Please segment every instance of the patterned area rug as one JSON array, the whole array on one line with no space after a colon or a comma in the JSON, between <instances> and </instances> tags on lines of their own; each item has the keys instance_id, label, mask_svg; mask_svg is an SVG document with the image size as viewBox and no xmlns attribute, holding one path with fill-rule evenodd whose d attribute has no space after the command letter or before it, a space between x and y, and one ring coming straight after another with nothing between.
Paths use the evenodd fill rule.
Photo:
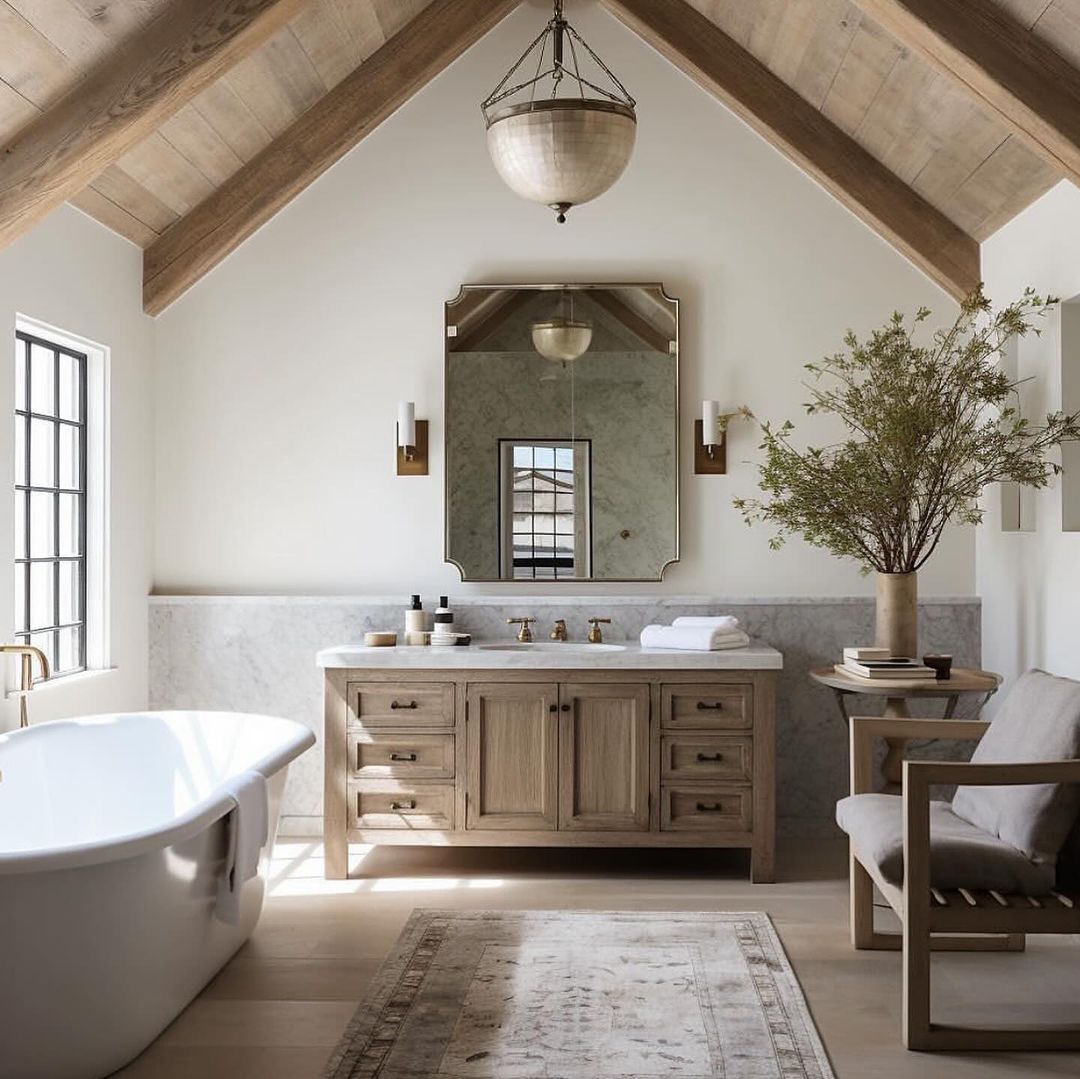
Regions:
<instances>
[{"instance_id":1,"label":"patterned area rug","mask_svg":"<svg viewBox=\"0 0 1080 1079\"><path fill-rule=\"evenodd\" d=\"M661 1076L691 1079L833 1079L833 1073L799 987L769 917L765 913L479 912L416 910L327 1066L326 1079L641 1079Z\"/></svg>"}]
</instances>

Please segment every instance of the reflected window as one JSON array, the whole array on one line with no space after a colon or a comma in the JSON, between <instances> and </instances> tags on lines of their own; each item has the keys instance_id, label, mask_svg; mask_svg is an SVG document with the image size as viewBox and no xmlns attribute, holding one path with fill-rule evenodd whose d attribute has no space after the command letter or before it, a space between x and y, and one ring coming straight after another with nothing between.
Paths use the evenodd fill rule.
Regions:
<instances>
[{"instance_id":1,"label":"reflected window","mask_svg":"<svg viewBox=\"0 0 1080 1079\"><path fill-rule=\"evenodd\" d=\"M535 579L554 580L590 576L589 483L590 444L586 441L526 440L500 440L501 538L500 578L520 580Z\"/></svg>"}]
</instances>

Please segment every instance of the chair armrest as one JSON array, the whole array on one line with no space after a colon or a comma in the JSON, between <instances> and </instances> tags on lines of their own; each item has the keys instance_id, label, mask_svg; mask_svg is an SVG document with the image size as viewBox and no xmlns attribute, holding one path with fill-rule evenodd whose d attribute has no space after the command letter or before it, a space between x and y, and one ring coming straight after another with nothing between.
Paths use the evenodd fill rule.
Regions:
<instances>
[{"instance_id":1,"label":"chair armrest","mask_svg":"<svg viewBox=\"0 0 1080 1079\"><path fill-rule=\"evenodd\" d=\"M875 738L887 738L903 741L914 738L925 739L979 740L990 726L988 721L974 720L918 719L887 717L853 717L850 721L850 789L852 794L867 793L873 790L873 751Z\"/></svg>"},{"instance_id":2,"label":"chair armrest","mask_svg":"<svg viewBox=\"0 0 1080 1079\"><path fill-rule=\"evenodd\" d=\"M954 784L999 786L1041 783L1080 783L1080 760L1040 762L990 763L920 761L905 761L903 767L903 811L904 899L905 919L912 903L929 905L929 854L930 832L929 821L930 787L935 784Z\"/></svg>"}]
</instances>

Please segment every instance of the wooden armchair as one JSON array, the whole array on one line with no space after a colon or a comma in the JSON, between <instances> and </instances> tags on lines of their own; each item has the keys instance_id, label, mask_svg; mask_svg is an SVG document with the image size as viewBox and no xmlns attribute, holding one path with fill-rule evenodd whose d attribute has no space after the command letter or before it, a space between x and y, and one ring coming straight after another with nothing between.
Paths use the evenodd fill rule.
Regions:
<instances>
[{"instance_id":1,"label":"wooden armchair","mask_svg":"<svg viewBox=\"0 0 1080 1079\"><path fill-rule=\"evenodd\" d=\"M937 1025L930 1020L930 957L933 950L1023 950L1026 933L1063 934L1080 932L1080 889L1059 888L1053 878L1045 888L1039 882L1047 867L1031 863L1019 850L957 818L947 803L930 800L930 786L958 784L966 788L1080 784L1080 759L1016 763L904 762L902 795L873 795L873 748L876 738L980 740L991 724L979 721L856 718L851 721L851 795L871 795L857 806L863 814L878 807L897 809L872 799L891 799L899 803L903 854L899 870L882 856L882 845L870 851L857 821L840 822L850 836L851 941L856 949L903 949L903 1042L912 1050L1011 1050L1080 1049L1080 1029L991 1030ZM974 857L991 863L989 871L1005 881L1016 875L1021 889L987 887L987 864L982 865L977 886L964 886L965 860L972 856L963 845L973 845ZM873 890L875 885L902 922L902 935L876 932L873 923ZM931 819L941 827L942 841L931 844Z\"/></svg>"}]
</instances>

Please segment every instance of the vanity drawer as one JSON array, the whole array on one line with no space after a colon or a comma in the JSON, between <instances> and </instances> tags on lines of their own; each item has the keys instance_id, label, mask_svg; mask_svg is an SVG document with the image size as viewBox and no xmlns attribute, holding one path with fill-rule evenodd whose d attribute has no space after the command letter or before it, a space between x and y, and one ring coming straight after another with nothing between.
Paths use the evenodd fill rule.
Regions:
<instances>
[{"instance_id":1,"label":"vanity drawer","mask_svg":"<svg viewBox=\"0 0 1080 1079\"><path fill-rule=\"evenodd\" d=\"M752 826L752 788L714 784L669 783L661 786L661 831L726 831L749 832Z\"/></svg>"},{"instance_id":2,"label":"vanity drawer","mask_svg":"<svg viewBox=\"0 0 1080 1079\"><path fill-rule=\"evenodd\" d=\"M661 771L662 779L748 781L753 779L753 742L750 736L730 736L688 732L663 735L661 739Z\"/></svg>"},{"instance_id":3,"label":"vanity drawer","mask_svg":"<svg viewBox=\"0 0 1080 1079\"><path fill-rule=\"evenodd\" d=\"M730 684L688 684L684 685L663 685L662 690L661 723L663 728L676 729L751 729L753 721L752 687L748 685Z\"/></svg>"},{"instance_id":4,"label":"vanity drawer","mask_svg":"<svg viewBox=\"0 0 1080 1079\"><path fill-rule=\"evenodd\" d=\"M454 726L454 686L450 683L349 683L349 720L368 728L387 727L422 727L437 728Z\"/></svg>"},{"instance_id":5,"label":"vanity drawer","mask_svg":"<svg viewBox=\"0 0 1080 1079\"><path fill-rule=\"evenodd\" d=\"M455 772L455 734L409 733L376 733L355 730L348 733L350 773L361 778L402 777L434 779L440 778L453 779Z\"/></svg>"},{"instance_id":6,"label":"vanity drawer","mask_svg":"<svg viewBox=\"0 0 1080 1079\"><path fill-rule=\"evenodd\" d=\"M349 812L349 827L355 828L434 830L451 830L454 825L454 787L450 784L412 784L393 781L369 781L350 785Z\"/></svg>"}]
</instances>

